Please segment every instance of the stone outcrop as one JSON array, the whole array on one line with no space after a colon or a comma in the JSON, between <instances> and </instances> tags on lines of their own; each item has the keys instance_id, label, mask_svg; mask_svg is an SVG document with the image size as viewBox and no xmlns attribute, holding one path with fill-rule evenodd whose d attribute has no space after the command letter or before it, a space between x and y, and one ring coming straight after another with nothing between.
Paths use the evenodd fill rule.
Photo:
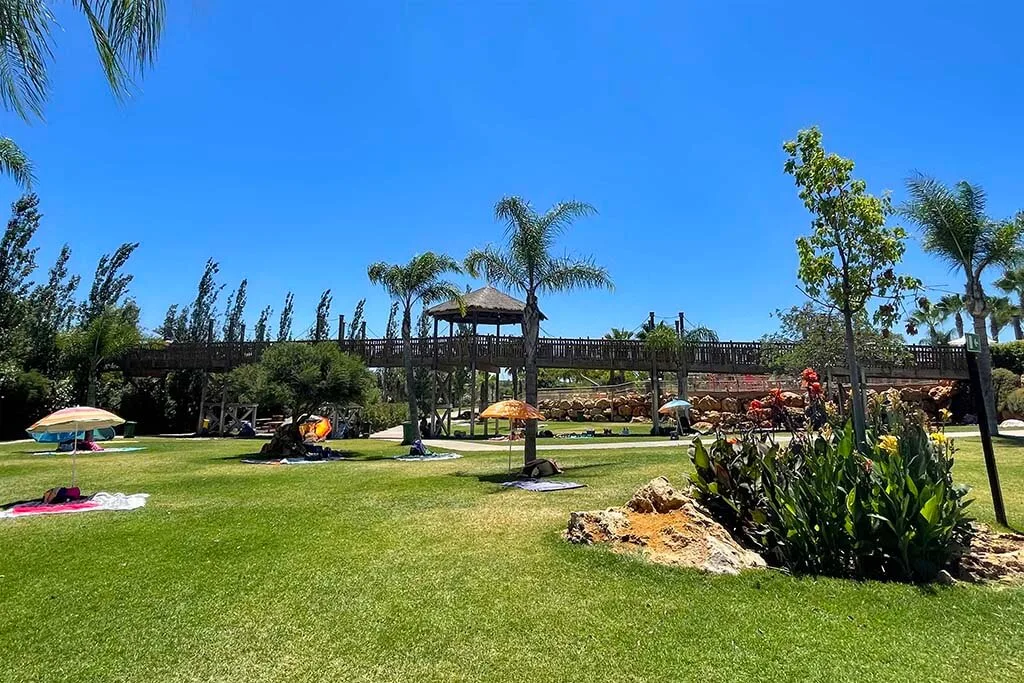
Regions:
<instances>
[{"instance_id":1,"label":"stone outcrop","mask_svg":"<svg viewBox=\"0 0 1024 683\"><path fill-rule=\"evenodd\" d=\"M639 553L650 562L672 566L697 569L714 574L737 574L741 571L765 567L766 563L758 554L744 548L734 540L726 529L716 522L689 496L677 490L664 478L657 478L640 488L624 507L592 512L571 512L565 538L571 542L585 544L605 543L616 552Z\"/></svg>"}]
</instances>

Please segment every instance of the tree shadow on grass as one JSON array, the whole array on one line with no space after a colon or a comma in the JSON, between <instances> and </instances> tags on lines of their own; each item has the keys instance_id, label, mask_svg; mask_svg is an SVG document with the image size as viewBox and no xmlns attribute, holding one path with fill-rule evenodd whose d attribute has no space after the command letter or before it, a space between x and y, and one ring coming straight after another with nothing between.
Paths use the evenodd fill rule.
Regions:
<instances>
[{"instance_id":1,"label":"tree shadow on grass","mask_svg":"<svg viewBox=\"0 0 1024 683\"><path fill-rule=\"evenodd\" d=\"M519 476L517 470L513 468L512 472L502 471L503 472L481 474L462 471L451 473L450 476L461 478L468 478L477 479L479 482L501 484L505 482L516 480ZM595 463L581 465L565 468L564 472L556 476L556 478L567 477L571 476L575 473L583 470L599 468L612 468L621 467L623 463L611 462Z\"/></svg>"},{"instance_id":2,"label":"tree shadow on grass","mask_svg":"<svg viewBox=\"0 0 1024 683\"><path fill-rule=\"evenodd\" d=\"M215 461L234 461L239 462L243 460L263 460L268 461L281 460L280 456L268 456L255 451L254 453L247 453L231 455L217 456L210 458ZM342 456L340 459L327 459L331 461L343 462L348 461L356 461L374 459L371 457L361 457L353 451L334 451Z\"/></svg>"}]
</instances>

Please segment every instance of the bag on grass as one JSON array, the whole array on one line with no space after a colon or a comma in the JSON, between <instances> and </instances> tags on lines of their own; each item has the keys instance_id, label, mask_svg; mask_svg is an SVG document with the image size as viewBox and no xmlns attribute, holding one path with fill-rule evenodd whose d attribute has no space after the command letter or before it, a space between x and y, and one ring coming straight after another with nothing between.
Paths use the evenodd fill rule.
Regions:
<instances>
[{"instance_id":1,"label":"bag on grass","mask_svg":"<svg viewBox=\"0 0 1024 683\"><path fill-rule=\"evenodd\" d=\"M535 478L549 476L562 473L563 471L555 460L548 459L536 459L526 463L522 470L522 475L531 478Z\"/></svg>"}]
</instances>

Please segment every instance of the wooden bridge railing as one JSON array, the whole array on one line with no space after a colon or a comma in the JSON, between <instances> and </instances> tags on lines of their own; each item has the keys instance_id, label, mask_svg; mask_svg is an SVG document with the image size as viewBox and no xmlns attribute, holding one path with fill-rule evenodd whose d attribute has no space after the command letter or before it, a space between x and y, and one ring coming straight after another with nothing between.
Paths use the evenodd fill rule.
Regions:
<instances>
[{"instance_id":1,"label":"wooden bridge railing","mask_svg":"<svg viewBox=\"0 0 1024 683\"><path fill-rule=\"evenodd\" d=\"M539 367L649 371L655 359L662 370L675 370L680 363L675 350L653 352L638 340L541 338L537 352ZM196 369L223 371L258 360L271 342L216 342L209 344L170 343L161 346L136 349L124 358L125 370L137 374L156 374L173 370ZM438 338L436 346L432 338L411 340L412 360L416 366L437 366L443 368L468 365L474 358L481 364L506 368L522 365L525 353L522 338L481 335ZM769 374L759 342L705 342L689 348L688 369L693 372L748 374ZM876 376L938 378L963 378L967 376L963 349L949 347L907 346L910 357L907 363L896 366L866 366L865 371ZM401 367L403 363L403 342L399 339L359 339L338 341L342 349L363 359L369 367ZM784 351L786 345L773 345L773 350Z\"/></svg>"}]
</instances>

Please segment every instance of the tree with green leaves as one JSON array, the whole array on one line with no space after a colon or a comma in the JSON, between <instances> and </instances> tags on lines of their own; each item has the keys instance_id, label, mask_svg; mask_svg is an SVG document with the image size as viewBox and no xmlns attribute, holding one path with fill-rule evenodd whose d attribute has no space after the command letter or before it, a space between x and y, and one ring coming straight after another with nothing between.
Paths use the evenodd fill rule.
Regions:
<instances>
[{"instance_id":1,"label":"tree with green leaves","mask_svg":"<svg viewBox=\"0 0 1024 683\"><path fill-rule=\"evenodd\" d=\"M269 320L273 310L270 306L266 306L261 312L254 329L254 340L261 343L270 341L271 333L269 325Z\"/></svg>"},{"instance_id":2,"label":"tree with green leaves","mask_svg":"<svg viewBox=\"0 0 1024 683\"><path fill-rule=\"evenodd\" d=\"M994 283L997 288L1010 295L1017 296L1016 312L1013 318L1014 333L1016 341L1024 339L1024 330L1021 323L1021 312L1024 312L1024 266L1018 266L1007 268L1003 275Z\"/></svg>"},{"instance_id":3,"label":"tree with green leaves","mask_svg":"<svg viewBox=\"0 0 1024 683\"><path fill-rule=\"evenodd\" d=\"M262 356L258 364L266 370L268 381L280 387L292 416L295 420L318 409L327 403L345 404L361 403L366 393L372 385L372 378L361 360L341 351L337 344L327 342L311 344L295 342L273 345Z\"/></svg>"},{"instance_id":4,"label":"tree with green leaves","mask_svg":"<svg viewBox=\"0 0 1024 683\"><path fill-rule=\"evenodd\" d=\"M1000 332L1009 324L1014 323L1014 328L1019 329L1020 325L1020 311L1006 296L989 296L988 306L991 337L993 341L999 342Z\"/></svg>"},{"instance_id":5,"label":"tree with green leaves","mask_svg":"<svg viewBox=\"0 0 1024 683\"><path fill-rule=\"evenodd\" d=\"M247 302L247 279L243 279L236 290L229 295L225 309L225 321L223 329L224 341L233 342L241 341L244 328L244 315Z\"/></svg>"},{"instance_id":6,"label":"tree with green leaves","mask_svg":"<svg viewBox=\"0 0 1024 683\"><path fill-rule=\"evenodd\" d=\"M96 406L98 377L104 366L127 351L138 346L143 341L138 325L139 309L131 300L120 306L113 305L95 314L88 321L58 338L62 351L87 385L86 405Z\"/></svg>"},{"instance_id":7,"label":"tree with green leaves","mask_svg":"<svg viewBox=\"0 0 1024 683\"><path fill-rule=\"evenodd\" d=\"M56 21L50 3L43 0L3 0L0 4L0 42L4 47L3 67L0 71L0 100L6 110L13 112L27 122L43 118L43 109L50 91L49 68L53 55L53 29L64 30ZM129 94L134 76L139 76L155 61L165 14L163 0L137 0L130 2L111 2L104 0L76 0L69 4L83 15L109 86L119 99ZM25 187L33 180L31 162L11 138L3 137L0 141L0 170Z\"/></svg>"},{"instance_id":8,"label":"tree with green leaves","mask_svg":"<svg viewBox=\"0 0 1024 683\"><path fill-rule=\"evenodd\" d=\"M210 343L216 340L216 332L212 324L216 316L216 302L224 286L216 283L216 276L219 272L219 265L213 258L209 258L206 263L197 287L196 295L190 307L188 329L188 340L197 343Z\"/></svg>"},{"instance_id":9,"label":"tree with green leaves","mask_svg":"<svg viewBox=\"0 0 1024 683\"><path fill-rule=\"evenodd\" d=\"M901 212L920 227L923 251L934 255L963 273L965 280L964 306L973 319L973 328L979 339L978 367L982 394L987 409L990 432L999 433L992 379L992 363L986 323L989 311L982 279L989 266L1013 266L1022 256L1021 240L1024 235L1024 214L1012 220L993 221L986 214L986 195L981 187L962 181L950 188L932 178L918 174L906 182L910 198Z\"/></svg>"},{"instance_id":10,"label":"tree with green leaves","mask_svg":"<svg viewBox=\"0 0 1024 683\"><path fill-rule=\"evenodd\" d=\"M180 308L178 304L171 304L166 311L163 323L157 328L156 333L163 339L169 341L188 341L189 312L189 306L185 306Z\"/></svg>"},{"instance_id":11,"label":"tree with green leaves","mask_svg":"<svg viewBox=\"0 0 1024 683\"><path fill-rule=\"evenodd\" d=\"M794 376L809 366L823 373L830 369L846 366L845 321L834 309L817 306L808 300L802 305L776 311L774 315L779 321L779 330L761 337L762 362L774 371ZM867 313L862 311L855 316L853 322L858 364L886 366L900 365L911 358L900 335L885 332L872 325Z\"/></svg>"},{"instance_id":12,"label":"tree with green leaves","mask_svg":"<svg viewBox=\"0 0 1024 683\"><path fill-rule=\"evenodd\" d=\"M945 294L935 305L936 310L940 312L943 322L947 321L951 316L954 320L957 338L964 338L964 323L963 314L965 310L963 299L959 294Z\"/></svg>"},{"instance_id":13,"label":"tree with green leaves","mask_svg":"<svg viewBox=\"0 0 1024 683\"><path fill-rule=\"evenodd\" d=\"M50 376L57 371L59 363L57 341L58 335L69 330L78 308L74 297L80 282L80 276L69 274L68 263L71 256L70 246L64 244L54 264L49 270L47 281L36 286L29 296L26 317L26 334L28 341L29 355L27 361L28 366L42 370Z\"/></svg>"},{"instance_id":14,"label":"tree with green leaves","mask_svg":"<svg viewBox=\"0 0 1024 683\"><path fill-rule=\"evenodd\" d=\"M116 308L121 306L134 276L124 270L128 260L139 246L138 242L121 244L112 254L105 254L98 260L88 298L82 305L81 315L83 324L87 325L95 318L111 308Z\"/></svg>"},{"instance_id":15,"label":"tree with green leaves","mask_svg":"<svg viewBox=\"0 0 1024 683\"><path fill-rule=\"evenodd\" d=\"M277 336L277 341L281 342L291 340L294 304L294 294L289 291L286 295L279 319L279 324Z\"/></svg>"},{"instance_id":16,"label":"tree with green leaves","mask_svg":"<svg viewBox=\"0 0 1024 683\"><path fill-rule=\"evenodd\" d=\"M811 234L797 239L798 275L806 295L820 305L837 311L843 317L847 367L850 375L854 430L858 444L863 444L865 437L865 400L858 367L854 321L857 315L877 302L873 315L874 323L886 330L898 319L903 293L920 288L920 282L914 278L896 274L893 268L902 260L907 236L902 227L886 225L894 211L888 193L878 197L868 194L865 181L853 177L854 162L824 150L820 130L815 127L798 132L797 138L783 144L787 157L783 170L793 177L801 200L812 217Z\"/></svg>"},{"instance_id":17,"label":"tree with green leaves","mask_svg":"<svg viewBox=\"0 0 1024 683\"><path fill-rule=\"evenodd\" d=\"M364 311L366 300L364 297L358 301L355 307L349 326L348 339L353 340L357 339L361 333L361 329L364 321Z\"/></svg>"},{"instance_id":18,"label":"tree with green leaves","mask_svg":"<svg viewBox=\"0 0 1024 683\"><path fill-rule=\"evenodd\" d=\"M314 341L325 341L329 339L330 335L330 323L329 319L332 300L331 290L327 289L322 294L316 309L316 314L314 326L311 332L310 338Z\"/></svg>"},{"instance_id":19,"label":"tree with green leaves","mask_svg":"<svg viewBox=\"0 0 1024 683\"><path fill-rule=\"evenodd\" d=\"M35 259L38 249L30 246L39 226L42 217L38 210L39 198L33 194L25 194L12 204L12 214L0 239L0 363L13 368L19 366L27 349L27 341L22 334L21 324L25 316L27 299L31 283L29 279L36 268Z\"/></svg>"},{"instance_id":20,"label":"tree with green leaves","mask_svg":"<svg viewBox=\"0 0 1024 683\"><path fill-rule=\"evenodd\" d=\"M920 340L922 344L933 346L943 346L948 345L951 339L951 332L941 330L940 326L946 321L947 315L938 306L929 304L928 299L922 298L917 308L911 312L907 319L907 328L908 334L916 334L921 326L925 327L927 335Z\"/></svg>"},{"instance_id":21,"label":"tree with green leaves","mask_svg":"<svg viewBox=\"0 0 1024 683\"><path fill-rule=\"evenodd\" d=\"M631 340L635 337L633 331L622 328L612 327L609 332L605 333L602 338L606 340L621 341L626 341ZM608 384L612 385L625 383L625 375L624 371L618 370L610 370L608 378Z\"/></svg>"},{"instance_id":22,"label":"tree with green leaves","mask_svg":"<svg viewBox=\"0 0 1024 683\"><path fill-rule=\"evenodd\" d=\"M371 283L382 286L391 298L400 305L402 316L401 332L402 338L407 400L409 408L409 416L416 439L421 438L418 421L419 414L415 389L415 377L412 354L412 309L415 304L426 305L451 299L462 301L462 291L457 285L445 279L445 275L461 273L458 262L446 255L427 252L413 257L407 264L390 264L383 262L373 263L368 269L368 276Z\"/></svg>"},{"instance_id":23,"label":"tree with green leaves","mask_svg":"<svg viewBox=\"0 0 1024 683\"><path fill-rule=\"evenodd\" d=\"M594 215L597 211L586 202L572 201L558 203L542 214L537 213L526 199L508 195L495 205L495 218L505 224L506 245L503 249L490 245L483 249L470 251L465 260L466 270L474 277L484 276L490 282L500 284L525 294L524 321L522 325L525 351L525 396L528 404L537 405L537 349L540 331L540 312L538 294L564 292L586 288L614 288L608 272L589 258L557 257L553 252L557 238L578 219ZM525 461L536 459L537 420L529 420L526 426Z\"/></svg>"}]
</instances>

